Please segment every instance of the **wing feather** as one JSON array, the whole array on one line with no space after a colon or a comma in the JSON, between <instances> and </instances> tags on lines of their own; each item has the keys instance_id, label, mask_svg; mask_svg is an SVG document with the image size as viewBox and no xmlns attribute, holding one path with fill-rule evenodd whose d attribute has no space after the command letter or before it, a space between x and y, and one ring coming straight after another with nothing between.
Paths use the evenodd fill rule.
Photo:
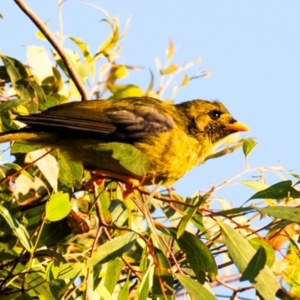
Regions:
<instances>
[{"instance_id":1,"label":"wing feather","mask_svg":"<svg viewBox=\"0 0 300 300\"><path fill-rule=\"evenodd\" d=\"M118 103L114 105L114 101L110 101L110 106L106 100L96 100L85 102L74 102L54 107L38 114L34 114L26 116L18 116L17 120L23 122L32 128L48 131L61 131L73 134L84 134L88 137L118 141L135 140L142 139L149 135L153 135L173 129L174 124L174 120L166 110L160 110L156 102L150 101L149 104L146 100L142 104L136 105L132 105L135 101L120 103L124 105L117 105Z\"/></svg>"}]
</instances>

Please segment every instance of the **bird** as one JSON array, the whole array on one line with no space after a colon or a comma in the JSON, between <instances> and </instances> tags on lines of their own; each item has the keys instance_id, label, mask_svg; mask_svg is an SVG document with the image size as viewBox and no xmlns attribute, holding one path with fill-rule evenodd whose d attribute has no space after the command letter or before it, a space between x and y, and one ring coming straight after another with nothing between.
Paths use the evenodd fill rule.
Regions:
<instances>
[{"instance_id":1,"label":"bird","mask_svg":"<svg viewBox=\"0 0 300 300\"><path fill-rule=\"evenodd\" d=\"M213 149L214 145L232 133L250 130L246 125L235 120L223 104L219 101L210 101L197 99L176 104L147 96L107 100L102 99L77 102L70 102L51 107L39 113L17 116L16 120L26 124L26 126L16 131L0 133L0 143L17 141L21 140L29 144L61 150L72 161L81 163L86 169L95 171L100 170L106 171L110 174L119 173L121 177L132 177L146 185L158 184L171 185L194 167L204 162ZM148 165L143 174L136 174L130 170L118 165L118 159L108 155L106 146L117 143L120 147L124 146L133 147L147 157Z\"/></svg>"}]
</instances>

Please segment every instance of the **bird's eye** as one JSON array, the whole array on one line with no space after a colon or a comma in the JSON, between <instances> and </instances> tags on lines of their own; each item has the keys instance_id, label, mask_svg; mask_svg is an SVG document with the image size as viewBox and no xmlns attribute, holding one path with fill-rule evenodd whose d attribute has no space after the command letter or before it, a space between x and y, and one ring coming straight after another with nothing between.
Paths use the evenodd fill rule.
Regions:
<instances>
[{"instance_id":1,"label":"bird's eye","mask_svg":"<svg viewBox=\"0 0 300 300\"><path fill-rule=\"evenodd\" d=\"M208 113L210 117L212 120L216 120L219 119L222 113L220 111L216 110L213 110Z\"/></svg>"}]
</instances>

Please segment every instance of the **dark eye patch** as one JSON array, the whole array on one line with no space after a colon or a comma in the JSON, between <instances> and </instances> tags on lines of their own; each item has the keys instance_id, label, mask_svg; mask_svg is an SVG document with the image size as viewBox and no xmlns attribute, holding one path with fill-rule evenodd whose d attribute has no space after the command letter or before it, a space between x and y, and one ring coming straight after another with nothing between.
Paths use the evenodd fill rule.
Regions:
<instances>
[{"instance_id":1,"label":"dark eye patch","mask_svg":"<svg viewBox=\"0 0 300 300\"><path fill-rule=\"evenodd\" d=\"M216 110L213 110L208 113L208 114L212 120L215 120L219 119L222 113L220 111Z\"/></svg>"}]
</instances>

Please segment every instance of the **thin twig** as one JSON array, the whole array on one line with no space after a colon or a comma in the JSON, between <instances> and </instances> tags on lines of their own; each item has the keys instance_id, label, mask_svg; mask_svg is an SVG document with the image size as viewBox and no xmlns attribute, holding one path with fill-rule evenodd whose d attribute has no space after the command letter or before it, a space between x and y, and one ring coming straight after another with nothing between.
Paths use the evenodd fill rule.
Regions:
<instances>
[{"instance_id":1,"label":"thin twig","mask_svg":"<svg viewBox=\"0 0 300 300\"><path fill-rule=\"evenodd\" d=\"M43 34L46 38L47 40L53 47L55 49L62 60L69 74L70 78L74 83L76 87L82 98L82 101L88 100L88 95L85 89L83 84L81 82L80 78L73 68L71 64L71 62L65 54L64 51L53 35L47 28L34 12L25 4L23 0L14 0L15 2L19 7L30 19L37 27Z\"/></svg>"}]
</instances>

